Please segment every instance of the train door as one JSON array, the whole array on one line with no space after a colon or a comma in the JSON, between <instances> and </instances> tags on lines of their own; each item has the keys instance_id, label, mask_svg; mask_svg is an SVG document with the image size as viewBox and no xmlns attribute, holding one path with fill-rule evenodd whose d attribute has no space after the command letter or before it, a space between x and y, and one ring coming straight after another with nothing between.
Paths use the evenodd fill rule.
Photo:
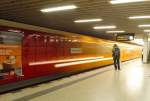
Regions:
<instances>
[{"instance_id":1,"label":"train door","mask_svg":"<svg viewBox=\"0 0 150 101\"><path fill-rule=\"evenodd\" d=\"M0 83L2 79L3 80L7 80L20 76L22 76L22 60L21 62L22 58L21 56L22 37L23 35L21 33L13 32L0 31Z\"/></svg>"}]
</instances>

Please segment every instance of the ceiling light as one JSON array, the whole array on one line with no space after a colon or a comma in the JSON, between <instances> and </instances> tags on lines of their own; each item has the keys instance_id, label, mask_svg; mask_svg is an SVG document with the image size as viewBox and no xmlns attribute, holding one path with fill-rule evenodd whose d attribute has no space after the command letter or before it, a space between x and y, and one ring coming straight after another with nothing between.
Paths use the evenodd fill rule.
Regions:
<instances>
[{"instance_id":1,"label":"ceiling light","mask_svg":"<svg viewBox=\"0 0 150 101\"><path fill-rule=\"evenodd\" d=\"M144 25L138 25L138 27L150 27L150 24L146 24Z\"/></svg>"},{"instance_id":2,"label":"ceiling light","mask_svg":"<svg viewBox=\"0 0 150 101\"><path fill-rule=\"evenodd\" d=\"M144 32L150 32L150 30L144 30Z\"/></svg>"},{"instance_id":3,"label":"ceiling light","mask_svg":"<svg viewBox=\"0 0 150 101\"><path fill-rule=\"evenodd\" d=\"M113 0L109 2L112 4L121 4L128 3L139 2L150 1L148 0Z\"/></svg>"},{"instance_id":4,"label":"ceiling light","mask_svg":"<svg viewBox=\"0 0 150 101\"><path fill-rule=\"evenodd\" d=\"M134 36L129 36L129 40L134 40Z\"/></svg>"},{"instance_id":5,"label":"ceiling light","mask_svg":"<svg viewBox=\"0 0 150 101\"><path fill-rule=\"evenodd\" d=\"M130 19L149 19L150 17L150 15L145 15L147 16L135 16L127 17Z\"/></svg>"},{"instance_id":6,"label":"ceiling light","mask_svg":"<svg viewBox=\"0 0 150 101\"><path fill-rule=\"evenodd\" d=\"M115 26L96 26L92 28L96 29L114 29L118 27Z\"/></svg>"},{"instance_id":7,"label":"ceiling light","mask_svg":"<svg viewBox=\"0 0 150 101\"><path fill-rule=\"evenodd\" d=\"M106 33L124 33L126 31L120 30L116 31L106 31Z\"/></svg>"},{"instance_id":8,"label":"ceiling light","mask_svg":"<svg viewBox=\"0 0 150 101\"><path fill-rule=\"evenodd\" d=\"M75 9L78 7L74 5L65 5L67 6L62 6L50 8L42 9L39 11L44 12L53 12L66 10Z\"/></svg>"},{"instance_id":9,"label":"ceiling light","mask_svg":"<svg viewBox=\"0 0 150 101\"><path fill-rule=\"evenodd\" d=\"M98 22L103 20L101 19L84 19L82 20L76 20L73 22L78 23L92 22Z\"/></svg>"}]
</instances>

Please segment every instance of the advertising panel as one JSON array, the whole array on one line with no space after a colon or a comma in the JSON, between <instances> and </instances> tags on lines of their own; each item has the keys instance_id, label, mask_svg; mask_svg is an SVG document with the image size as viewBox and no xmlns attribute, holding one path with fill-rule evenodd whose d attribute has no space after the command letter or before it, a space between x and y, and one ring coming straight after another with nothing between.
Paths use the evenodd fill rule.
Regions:
<instances>
[{"instance_id":1,"label":"advertising panel","mask_svg":"<svg viewBox=\"0 0 150 101\"><path fill-rule=\"evenodd\" d=\"M21 48L22 38L22 34L18 33L8 32L2 32L1 30L0 35L0 80L7 79L11 78L15 76L21 76L22 74L22 70L21 55Z\"/></svg>"}]
</instances>

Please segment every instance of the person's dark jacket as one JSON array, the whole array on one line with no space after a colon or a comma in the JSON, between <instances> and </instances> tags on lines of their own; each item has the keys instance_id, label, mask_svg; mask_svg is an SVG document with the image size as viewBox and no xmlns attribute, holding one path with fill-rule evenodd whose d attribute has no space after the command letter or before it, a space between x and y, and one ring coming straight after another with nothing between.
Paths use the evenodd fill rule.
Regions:
<instances>
[{"instance_id":1,"label":"person's dark jacket","mask_svg":"<svg viewBox=\"0 0 150 101\"><path fill-rule=\"evenodd\" d=\"M112 54L113 58L120 58L120 49L117 47L116 47L112 50Z\"/></svg>"}]
</instances>

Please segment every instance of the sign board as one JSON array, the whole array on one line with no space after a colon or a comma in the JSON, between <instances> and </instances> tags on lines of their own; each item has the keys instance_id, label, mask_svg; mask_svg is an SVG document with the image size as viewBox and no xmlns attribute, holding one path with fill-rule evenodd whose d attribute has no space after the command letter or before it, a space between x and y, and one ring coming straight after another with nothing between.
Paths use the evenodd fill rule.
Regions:
<instances>
[{"instance_id":1,"label":"sign board","mask_svg":"<svg viewBox=\"0 0 150 101\"><path fill-rule=\"evenodd\" d=\"M129 41L134 40L134 33L126 33L124 34L117 34L116 37L116 41Z\"/></svg>"},{"instance_id":2,"label":"sign board","mask_svg":"<svg viewBox=\"0 0 150 101\"><path fill-rule=\"evenodd\" d=\"M70 52L71 50L71 54L73 54L82 53L82 49L80 48L71 48Z\"/></svg>"}]
</instances>

